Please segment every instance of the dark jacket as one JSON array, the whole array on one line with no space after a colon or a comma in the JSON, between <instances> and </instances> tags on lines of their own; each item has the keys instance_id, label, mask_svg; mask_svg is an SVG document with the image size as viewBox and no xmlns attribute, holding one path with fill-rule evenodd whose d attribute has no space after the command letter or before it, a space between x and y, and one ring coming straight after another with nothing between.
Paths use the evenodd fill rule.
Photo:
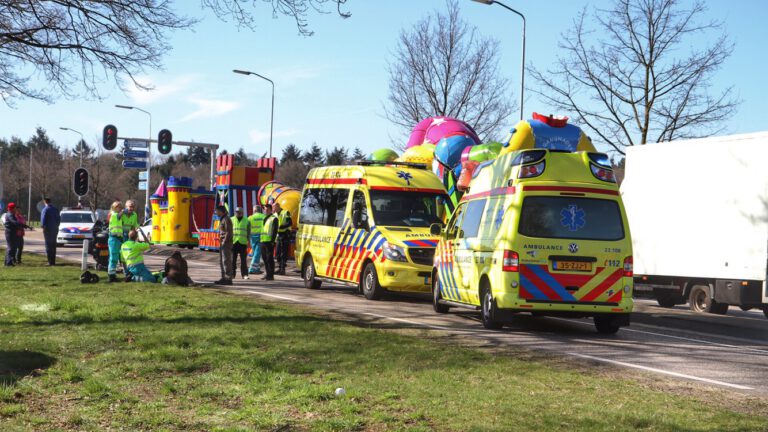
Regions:
<instances>
[{"instance_id":1,"label":"dark jacket","mask_svg":"<svg viewBox=\"0 0 768 432\"><path fill-rule=\"evenodd\" d=\"M231 249L233 241L233 228L231 219L227 214L219 220L220 243L220 247L226 247Z\"/></svg>"},{"instance_id":2,"label":"dark jacket","mask_svg":"<svg viewBox=\"0 0 768 432\"><path fill-rule=\"evenodd\" d=\"M19 222L16 217L13 213L9 211L3 216L5 232L7 234L16 235L17 231L23 228L27 226Z\"/></svg>"},{"instance_id":3,"label":"dark jacket","mask_svg":"<svg viewBox=\"0 0 768 432\"><path fill-rule=\"evenodd\" d=\"M185 286L192 284L192 280L189 278L188 271L188 266L187 262L183 257L180 252L175 251L170 257L166 259L164 272L169 283L173 283L178 285Z\"/></svg>"},{"instance_id":4,"label":"dark jacket","mask_svg":"<svg viewBox=\"0 0 768 432\"><path fill-rule=\"evenodd\" d=\"M42 211L41 216L41 226L45 232L54 232L58 231L60 223L60 214L58 209L52 205L46 205Z\"/></svg>"}]
</instances>

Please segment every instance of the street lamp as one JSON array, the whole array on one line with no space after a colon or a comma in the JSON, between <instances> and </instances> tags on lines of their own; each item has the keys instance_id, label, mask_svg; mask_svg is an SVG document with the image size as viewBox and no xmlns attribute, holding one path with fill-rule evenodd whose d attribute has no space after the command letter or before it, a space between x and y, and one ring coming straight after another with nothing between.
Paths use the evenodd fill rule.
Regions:
<instances>
[{"instance_id":1,"label":"street lamp","mask_svg":"<svg viewBox=\"0 0 768 432\"><path fill-rule=\"evenodd\" d=\"M233 70L234 73L245 75L253 75L263 79L271 83L272 87L272 100L271 107L270 130L270 135L269 156L271 159L272 155L273 128L274 114L274 82L268 78L265 77L257 73L248 71L241 70Z\"/></svg>"},{"instance_id":2,"label":"street lamp","mask_svg":"<svg viewBox=\"0 0 768 432\"><path fill-rule=\"evenodd\" d=\"M83 151L82 144L84 140L83 138L83 134L80 132L76 130L70 128L64 127L60 127L61 130L74 132L80 135L81 139L79 144L80 167L82 167L83 163Z\"/></svg>"},{"instance_id":3,"label":"street lamp","mask_svg":"<svg viewBox=\"0 0 768 432\"><path fill-rule=\"evenodd\" d=\"M149 191L151 162L151 152L152 130L152 116L150 112L134 106L120 105L115 105L115 107L124 109L135 110L141 111L149 116L149 137L147 151L147 164L146 173L147 181L145 197L145 221L150 218L150 201L149 199L150 195Z\"/></svg>"},{"instance_id":4,"label":"street lamp","mask_svg":"<svg viewBox=\"0 0 768 432\"><path fill-rule=\"evenodd\" d=\"M488 5L497 4L521 17L523 21L522 42L522 51L521 74L520 108L520 120L523 120L524 116L524 89L525 55L526 37L525 39L526 27L526 21L524 15L516 10L496 0L472 0L476 2Z\"/></svg>"}]
</instances>

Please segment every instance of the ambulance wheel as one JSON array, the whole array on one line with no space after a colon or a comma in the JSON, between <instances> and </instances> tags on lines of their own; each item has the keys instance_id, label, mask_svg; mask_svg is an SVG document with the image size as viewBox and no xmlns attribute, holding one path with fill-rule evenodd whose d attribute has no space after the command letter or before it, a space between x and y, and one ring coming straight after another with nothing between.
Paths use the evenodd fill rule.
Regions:
<instances>
[{"instance_id":1,"label":"ambulance wheel","mask_svg":"<svg viewBox=\"0 0 768 432\"><path fill-rule=\"evenodd\" d=\"M449 306L439 303L442 299L440 287L440 282L438 279L436 271L433 275L432 280L433 302L433 307L435 312L441 314L448 313L450 308Z\"/></svg>"},{"instance_id":2,"label":"ambulance wheel","mask_svg":"<svg viewBox=\"0 0 768 432\"><path fill-rule=\"evenodd\" d=\"M361 284L363 293L368 300L379 300L383 294L384 290L379 283L375 267L373 263L368 263L363 272L361 279Z\"/></svg>"},{"instance_id":3,"label":"ambulance wheel","mask_svg":"<svg viewBox=\"0 0 768 432\"><path fill-rule=\"evenodd\" d=\"M621 327L617 324L617 320L613 316L597 315L594 318L594 323L596 328L599 333L604 334L616 334Z\"/></svg>"},{"instance_id":4,"label":"ambulance wheel","mask_svg":"<svg viewBox=\"0 0 768 432\"><path fill-rule=\"evenodd\" d=\"M498 314L498 310L494 298L493 300L492 292L486 281L482 282L483 286L481 291L482 307L481 315L483 327L492 330L502 329L503 323L496 320Z\"/></svg>"},{"instance_id":5,"label":"ambulance wheel","mask_svg":"<svg viewBox=\"0 0 768 432\"><path fill-rule=\"evenodd\" d=\"M322 281L316 279L316 274L314 265L311 257L307 257L303 262L302 271L302 277L304 282L305 288L312 289L317 289L321 287Z\"/></svg>"}]
</instances>

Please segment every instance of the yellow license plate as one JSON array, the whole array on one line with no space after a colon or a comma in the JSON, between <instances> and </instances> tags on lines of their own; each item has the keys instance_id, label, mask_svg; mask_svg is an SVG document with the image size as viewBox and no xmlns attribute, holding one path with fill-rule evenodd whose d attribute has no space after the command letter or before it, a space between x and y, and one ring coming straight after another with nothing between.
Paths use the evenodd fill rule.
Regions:
<instances>
[{"instance_id":1,"label":"yellow license plate","mask_svg":"<svg viewBox=\"0 0 768 432\"><path fill-rule=\"evenodd\" d=\"M558 271L569 271L588 272L592 271L592 262L574 261L553 261L553 270Z\"/></svg>"},{"instance_id":2,"label":"yellow license plate","mask_svg":"<svg viewBox=\"0 0 768 432\"><path fill-rule=\"evenodd\" d=\"M101 256L109 256L109 251L107 250L101 250L99 254Z\"/></svg>"}]
</instances>

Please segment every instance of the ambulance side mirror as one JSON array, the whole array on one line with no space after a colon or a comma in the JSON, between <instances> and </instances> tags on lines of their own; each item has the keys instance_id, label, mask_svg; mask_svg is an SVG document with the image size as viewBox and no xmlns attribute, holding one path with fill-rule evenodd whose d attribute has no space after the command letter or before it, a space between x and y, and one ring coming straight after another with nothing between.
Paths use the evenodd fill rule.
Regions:
<instances>
[{"instance_id":1,"label":"ambulance side mirror","mask_svg":"<svg viewBox=\"0 0 768 432\"><path fill-rule=\"evenodd\" d=\"M437 223L434 223L430 225L430 234L434 236L437 236L441 235L442 231L443 228L441 224Z\"/></svg>"}]
</instances>

